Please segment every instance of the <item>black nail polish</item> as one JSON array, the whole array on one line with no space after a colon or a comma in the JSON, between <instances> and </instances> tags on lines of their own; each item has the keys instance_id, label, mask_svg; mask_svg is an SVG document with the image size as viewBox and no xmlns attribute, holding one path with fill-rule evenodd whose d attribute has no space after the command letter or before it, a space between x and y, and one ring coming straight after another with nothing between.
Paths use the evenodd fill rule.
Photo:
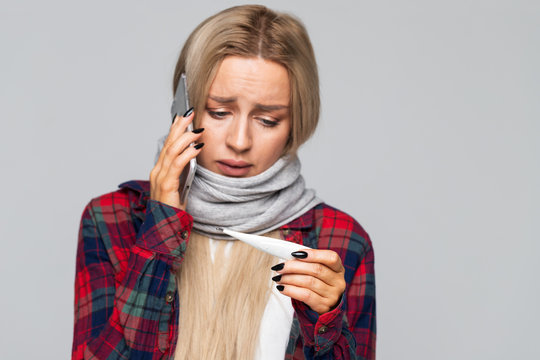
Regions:
<instances>
[{"instance_id":1,"label":"black nail polish","mask_svg":"<svg viewBox=\"0 0 540 360\"><path fill-rule=\"evenodd\" d=\"M296 258L303 259L307 258L308 255L307 252L303 251L296 251L290 254Z\"/></svg>"},{"instance_id":2,"label":"black nail polish","mask_svg":"<svg viewBox=\"0 0 540 360\"><path fill-rule=\"evenodd\" d=\"M186 111L183 116L184 118L187 117L192 114L192 113L194 109L194 107L192 107Z\"/></svg>"},{"instance_id":3,"label":"black nail polish","mask_svg":"<svg viewBox=\"0 0 540 360\"><path fill-rule=\"evenodd\" d=\"M199 128L192 130L193 133L198 134L204 131L204 128Z\"/></svg>"},{"instance_id":4,"label":"black nail polish","mask_svg":"<svg viewBox=\"0 0 540 360\"><path fill-rule=\"evenodd\" d=\"M284 263L280 263L276 265L272 267L271 266L271 270L276 271L282 270L284 267Z\"/></svg>"},{"instance_id":5,"label":"black nail polish","mask_svg":"<svg viewBox=\"0 0 540 360\"><path fill-rule=\"evenodd\" d=\"M276 286L277 290L281 291L280 292L284 290L284 286L282 285L278 285Z\"/></svg>"},{"instance_id":6,"label":"black nail polish","mask_svg":"<svg viewBox=\"0 0 540 360\"><path fill-rule=\"evenodd\" d=\"M204 143L200 143L195 145L194 144L194 148L197 150L201 149L204 145Z\"/></svg>"},{"instance_id":7,"label":"black nail polish","mask_svg":"<svg viewBox=\"0 0 540 360\"><path fill-rule=\"evenodd\" d=\"M273 281L277 282L281 280L282 276L280 273L279 275L277 275L273 277L272 278Z\"/></svg>"}]
</instances>

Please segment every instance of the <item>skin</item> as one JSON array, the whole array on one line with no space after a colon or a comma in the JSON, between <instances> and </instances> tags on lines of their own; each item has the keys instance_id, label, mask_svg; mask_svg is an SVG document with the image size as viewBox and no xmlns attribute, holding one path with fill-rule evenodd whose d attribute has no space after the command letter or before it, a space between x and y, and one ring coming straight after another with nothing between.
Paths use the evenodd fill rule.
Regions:
<instances>
[{"instance_id":1,"label":"skin","mask_svg":"<svg viewBox=\"0 0 540 360\"><path fill-rule=\"evenodd\" d=\"M284 286L282 293L290 297L303 302L319 314L325 313L331 310L338 305L341 296L345 290L346 284L344 277L345 271L340 258L338 254L331 250L310 249L304 251L309 255L304 259L290 260L285 262L282 270L276 272L283 275L277 283Z\"/></svg>"},{"instance_id":2,"label":"skin","mask_svg":"<svg viewBox=\"0 0 540 360\"><path fill-rule=\"evenodd\" d=\"M268 169L282 156L289 137L291 127L290 110L290 87L287 69L280 64L259 58L228 56L222 61L210 88L204 113L198 115L203 132L198 134L184 131L193 120L194 114L185 117L176 117L157 162L150 174L151 198L182 210L186 210L186 204L180 204L179 187L179 176L189 160L195 157L200 165L223 176L248 177L257 175ZM303 302L320 314L327 312L337 305L345 288L344 269L340 258L333 250L307 250L308 258L291 260L284 263L284 268L276 273L283 275L277 283L285 287L281 293ZM203 148L195 149L190 143L205 143Z\"/></svg>"},{"instance_id":3,"label":"skin","mask_svg":"<svg viewBox=\"0 0 540 360\"><path fill-rule=\"evenodd\" d=\"M266 61L259 58L246 58L235 56L228 56L222 63L210 88L205 111L200 117L200 126L205 128L203 139L206 148L197 157L199 164L212 171L225 176L233 176L220 166L220 162L227 160L235 160L249 164L240 177L250 177L261 173L273 165L282 155L287 142L291 127L289 105L290 97L288 71L281 65L271 61Z\"/></svg>"}]
</instances>

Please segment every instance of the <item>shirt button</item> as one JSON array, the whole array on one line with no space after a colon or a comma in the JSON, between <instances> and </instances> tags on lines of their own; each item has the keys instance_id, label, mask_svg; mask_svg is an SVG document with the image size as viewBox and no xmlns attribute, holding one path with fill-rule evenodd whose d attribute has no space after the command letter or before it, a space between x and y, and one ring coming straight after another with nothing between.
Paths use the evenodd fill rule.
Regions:
<instances>
[{"instance_id":1,"label":"shirt button","mask_svg":"<svg viewBox=\"0 0 540 360\"><path fill-rule=\"evenodd\" d=\"M323 334L327 332L328 328L326 325L322 325L318 330L319 335L320 334Z\"/></svg>"},{"instance_id":2,"label":"shirt button","mask_svg":"<svg viewBox=\"0 0 540 360\"><path fill-rule=\"evenodd\" d=\"M283 229L283 234L286 236L290 235L290 231L291 233L290 229L286 228L287 229Z\"/></svg>"},{"instance_id":3,"label":"shirt button","mask_svg":"<svg viewBox=\"0 0 540 360\"><path fill-rule=\"evenodd\" d=\"M181 235L182 239L186 240L188 238L189 234L187 230L183 230L185 231L182 231L180 235Z\"/></svg>"},{"instance_id":4,"label":"shirt button","mask_svg":"<svg viewBox=\"0 0 540 360\"><path fill-rule=\"evenodd\" d=\"M174 299L174 293L172 292L168 292L165 297L165 301L168 303L171 303Z\"/></svg>"}]
</instances>

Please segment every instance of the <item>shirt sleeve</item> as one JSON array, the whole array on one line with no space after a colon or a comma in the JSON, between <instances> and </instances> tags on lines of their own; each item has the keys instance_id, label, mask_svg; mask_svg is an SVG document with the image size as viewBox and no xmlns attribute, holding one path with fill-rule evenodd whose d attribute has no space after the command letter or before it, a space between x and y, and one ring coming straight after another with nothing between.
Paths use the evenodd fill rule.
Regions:
<instances>
[{"instance_id":1,"label":"shirt sleeve","mask_svg":"<svg viewBox=\"0 0 540 360\"><path fill-rule=\"evenodd\" d=\"M376 328L375 299L374 258L370 240L363 238L361 242L353 242L353 249L363 249L357 252L349 249L343 262L346 269L346 275L347 287L346 291L337 307L331 311L321 315L310 309L305 303L293 299L292 303L297 315L303 340L303 354L306 359L361 359L370 360L375 359ZM359 254L356 269L351 269L347 263L355 257L355 253ZM362 243L363 247L355 246Z\"/></svg>"},{"instance_id":2,"label":"shirt sleeve","mask_svg":"<svg viewBox=\"0 0 540 360\"><path fill-rule=\"evenodd\" d=\"M126 247L127 269L119 274L117 256L111 256L124 244L112 243L110 238L114 236L121 241L124 227L134 225L128 220L129 208L118 211L111 211L112 207L103 200L91 202L83 212L79 234L76 265L74 335L72 353L72 359L151 359L160 358L169 346L169 324L175 297L176 284L171 269L176 269L182 261L192 227L192 217L184 211L153 200L148 201L144 220L137 233L135 242Z\"/></svg>"}]
</instances>

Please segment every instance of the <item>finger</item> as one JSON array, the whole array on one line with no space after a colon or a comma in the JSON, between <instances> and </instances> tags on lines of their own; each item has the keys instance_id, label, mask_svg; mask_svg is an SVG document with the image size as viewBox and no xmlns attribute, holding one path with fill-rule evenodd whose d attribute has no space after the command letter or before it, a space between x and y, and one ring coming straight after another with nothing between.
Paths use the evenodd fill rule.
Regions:
<instances>
[{"instance_id":1,"label":"finger","mask_svg":"<svg viewBox=\"0 0 540 360\"><path fill-rule=\"evenodd\" d=\"M190 131L182 134L175 142L170 144L168 147L163 149L162 152L165 152L165 155L162 161L161 166L164 172L168 172L170 166L173 161L193 143L197 141L202 135L201 133L196 134Z\"/></svg>"},{"instance_id":2,"label":"finger","mask_svg":"<svg viewBox=\"0 0 540 360\"><path fill-rule=\"evenodd\" d=\"M323 249L306 249L301 251L297 251L292 254L295 258L303 262L320 263L326 266L336 272L340 272L344 271L341 259L335 251Z\"/></svg>"},{"instance_id":3,"label":"finger","mask_svg":"<svg viewBox=\"0 0 540 360\"><path fill-rule=\"evenodd\" d=\"M166 188L174 186L175 185L170 183L166 184L162 184L167 175L171 164L184 150L188 148L190 144L196 142L202 136L201 132L205 129L199 129L195 132L186 132L182 133L180 138L175 142L171 143L170 140L162 149L158 161L151 172L151 193L155 194ZM174 134L170 134L169 138L175 135ZM158 190L155 188L157 187L161 188Z\"/></svg>"},{"instance_id":4,"label":"finger","mask_svg":"<svg viewBox=\"0 0 540 360\"><path fill-rule=\"evenodd\" d=\"M189 125L194 119L194 113L192 112L187 116L183 117L179 116L176 117L174 122L173 123L170 128L169 135L170 135L168 139L173 141L179 136L186 132L187 128Z\"/></svg>"},{"instance_id":5,"label":"finger","mask_svg":"<svg viewBox=\"0 0 540 360\"><path fill-rule=\"evenodd\" d=\"M280 285L283 287L278 287L281 293L294 299L302 302L309 306L313 310L320 314L328 312L333 304L331 304L331 300L321 296L314 292L306 288L298 287L291 285Z\"/></svg>"},{"instance_id":6,"label":"finger","mask_svg":"<svg viewBox=\"0 0 540 360\"><path fill-rule=\"evenodd\" d=\"M174 121L170 128L169 133L166 138L161 152L158 158L157 164L161 164L162 161L165 155L164 150L172 144L180 136L185 133L188 125L193 121L194 117L194 113L193 112L186 117L176 116Z\"/></svg>"},{"instance_id":7,"label":"finger","mask_svg":"<svg viewBox=\"0 0 540 360\"><path fill-rule=\"evenodd\" d=\"M185 209L184 204L180 203L180 193L179 189L180 185L180 175L189 161L199 153L203 143L202 143L195 147L191 147L182 153L172 164L167 173L163 172L160 179L155 186L154 194L156 199L172 206L186 210Z\"/></svg>"},{"instance_id":8,"label":"finger","mask_svg":"<svg viewBox=\"0 0 540 360\"><path fill-rule=\"evenodd\" d=\"M304 262L297 260L290 260L285 262L283 268L279 270L272 269L279 274L296 274L312 276L317 278L329 285L331 285L336 282L336 280L340 274L335 272L326 266L320 263L314 263Z\"/></svg>"},{"instance_id":9,"label":"finger","mask_svg":"<svg viewBox=\"0 0 540 360\"><path fill-rule=\"evenodd\" d=\"M334 295L337 291L336 289L317 278L312 276L307 275L291 274L282 275L276 282L282 285L294 285L294 286L308 289L316 293L322 297L330 297Z\"/></svg>"},{"instance_id":10,"label":"finger","mask_svg":"<svg viewBox=\"0 0 540 360\"><path fill-rule=\"evenodd\" d=\"M176 116L171 126L167 135L167 136L163 142L163 145L161 149L160 153L156 162L156 165L160 165L162 161L165 154L164 149L170 145L171 140L174 136L173 131L174 124L180 122L177 120L182 119L178 116Z\"/></svg>"},{"instance_id":11,"label":"finger","mask_svg":"<svg viewBox=\"0 0 540 360\"><path fill-rule=\"evenodd\" d=\"M179 181L180 176L183 170L187 165L191 159L195 158L202 150L202 144L204 147L204 143L201 143L196 146L190 146L174 159L169 167L167 173L163 179L163 184L167 187L167 191L178 191Z\"/></svg>"}]
</instances>

